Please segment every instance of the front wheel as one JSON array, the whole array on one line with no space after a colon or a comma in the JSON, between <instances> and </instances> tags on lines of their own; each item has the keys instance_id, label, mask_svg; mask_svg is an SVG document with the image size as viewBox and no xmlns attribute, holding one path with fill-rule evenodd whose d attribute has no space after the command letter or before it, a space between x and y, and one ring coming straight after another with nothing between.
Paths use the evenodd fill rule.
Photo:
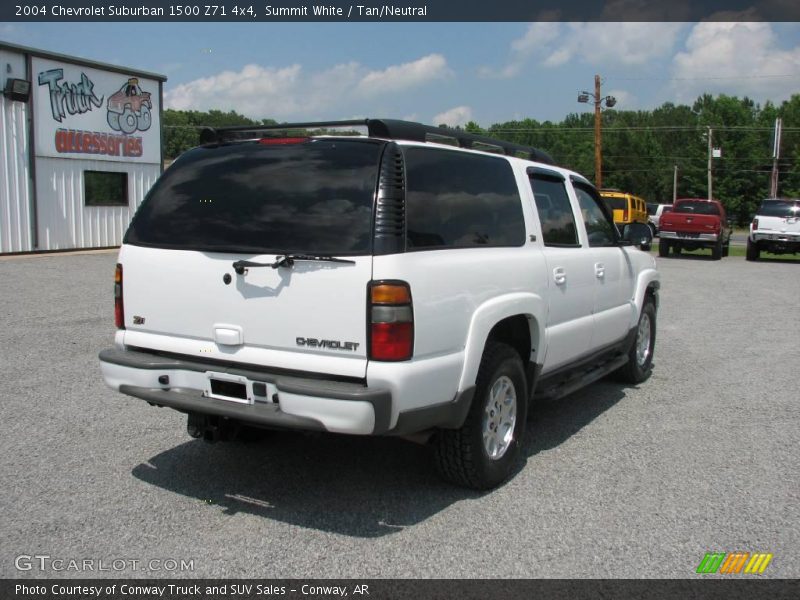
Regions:
<instances>
[{"instance_id":1,"label":"front wheel","mask_svg":"<svg viewBox=\"0 0 800 600\"><path fill-rule=\"evenodd\" d=\"M648 297L643 306L638 323L634 342L628 354L629 362L617 371L620 380L629 383L638 384L648 379L652 372L652 365L656 334L656 310L654 301Z\"/></svg>"},{"instance_id":2,"label":"front wheel","mask_svg":"<svg viewBox=\"0 0 800 600\"><path fill-rule=\"evenodd\" d=\"M509 477L519 456L526 421L528 401L526 380L520 355L507 344L490 342L485 351L478 373L475 396L465 422L459 430L440 430L434 440L434 456L437 469L444 479L454 484L475 489L491 489Z\"/></svg>"}]
</instances>

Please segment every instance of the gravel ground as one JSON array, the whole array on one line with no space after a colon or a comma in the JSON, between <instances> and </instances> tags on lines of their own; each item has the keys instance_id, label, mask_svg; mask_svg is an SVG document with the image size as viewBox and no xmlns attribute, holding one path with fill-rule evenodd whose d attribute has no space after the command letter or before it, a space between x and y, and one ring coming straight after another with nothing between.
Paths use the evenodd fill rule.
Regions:
<instances>
[{"instance_id":1,"label":"gravel ground","mask_svg":"<svg viewBox=\"0 0 800 600\"><path fill-rule=\"evenodd\" d=\"M0 499L0 577L82 576L301 577L523 577L647 577L690 578L706 551L761 551L775 554L763 577L800 577L800 479L798 369L800 270L799 263L750 263L734 256L715 263L704 256L658 259L663 279L654 375L647 383L629 388L606 380L536 411L518 474L500 489L481 494L448 487L436 478L427 448L399 440L275 432L259 442L210 445L187 437L184 416L109 391L100 376L96 352L111 344L113 253L0 259L0 358L5 426L0 441L0 475L6 483ZM16 556L40 554L62 559L141 560L137 570L81 573L15 569ZM151 559L193 560L193 569L182 572L139 570Z\"/></svg>"}]
</instances>

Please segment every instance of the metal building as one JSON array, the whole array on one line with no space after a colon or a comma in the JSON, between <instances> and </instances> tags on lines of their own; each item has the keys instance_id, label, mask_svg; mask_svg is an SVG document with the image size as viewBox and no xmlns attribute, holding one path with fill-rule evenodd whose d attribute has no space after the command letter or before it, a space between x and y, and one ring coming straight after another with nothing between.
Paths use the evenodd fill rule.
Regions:
<instances>
[{"instance_id":1,"label":"metal building","mask_svg":"<svg viewBox=\"0 0 800 600\"><path fill-rule=\"evenodd\" d=\"M162 130L161 125L164 76L0 42L0 81L3 87L0 102L0 253L107 247L120 245L132 215L162 170Z\"/></svg>"}]
</instances>

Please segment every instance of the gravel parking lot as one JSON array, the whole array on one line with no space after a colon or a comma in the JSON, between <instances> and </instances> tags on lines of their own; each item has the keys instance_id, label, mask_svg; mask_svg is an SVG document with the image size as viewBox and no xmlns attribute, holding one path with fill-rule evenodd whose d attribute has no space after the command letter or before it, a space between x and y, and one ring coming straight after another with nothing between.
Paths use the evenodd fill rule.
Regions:
<instances>
[{"instance_id":1,"label":"gravel parking lot","mask_svg":"<svg viewBox=\"0 0 800 600\"><path fill-rule=\"evenodd\" d=\"M637 388L604 380L556 404L540 407L528 429L528 440L518 474L504 486L484 495L450 487L437 480L426 448L399 440L276 432L259 442L210 445L187 437L183 415L114 393L102 383L96 354L113 340L112 282L115 253L0 259L2 401L4 426L0 444L0 474L6 486L0 497L0 577L88 576L295 577L568 577L690 578L706 552L761 551L775 554L763 577L800 577L800 398L798 392L800 261L751 263L733 256L714 263L704 256L658 259L663 278L654 376ZM193 560L193 570L91 572L17 571L15 558L36 553L62 559L142 560Z\"/></svg>"}]
</instances>

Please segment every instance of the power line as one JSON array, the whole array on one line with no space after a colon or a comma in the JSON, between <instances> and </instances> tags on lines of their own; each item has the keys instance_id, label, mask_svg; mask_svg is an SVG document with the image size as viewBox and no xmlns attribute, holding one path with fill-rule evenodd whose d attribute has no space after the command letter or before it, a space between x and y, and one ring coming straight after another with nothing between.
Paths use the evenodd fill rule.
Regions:
<instances>
[{"instance_id":1,"label":"power line","mask_svg":"<svg viewBox=\"0 0 800 600\"><path fill-rule=\"evenodd\" d=\"M728 80L753 79L795 78L800 78L800 73L788 73L786 74L764 75L748 75L726 76L687 77L617 77L612 75L607 77L606 80L629 81L685 81Z\"/></svg>"}]
</instances>

